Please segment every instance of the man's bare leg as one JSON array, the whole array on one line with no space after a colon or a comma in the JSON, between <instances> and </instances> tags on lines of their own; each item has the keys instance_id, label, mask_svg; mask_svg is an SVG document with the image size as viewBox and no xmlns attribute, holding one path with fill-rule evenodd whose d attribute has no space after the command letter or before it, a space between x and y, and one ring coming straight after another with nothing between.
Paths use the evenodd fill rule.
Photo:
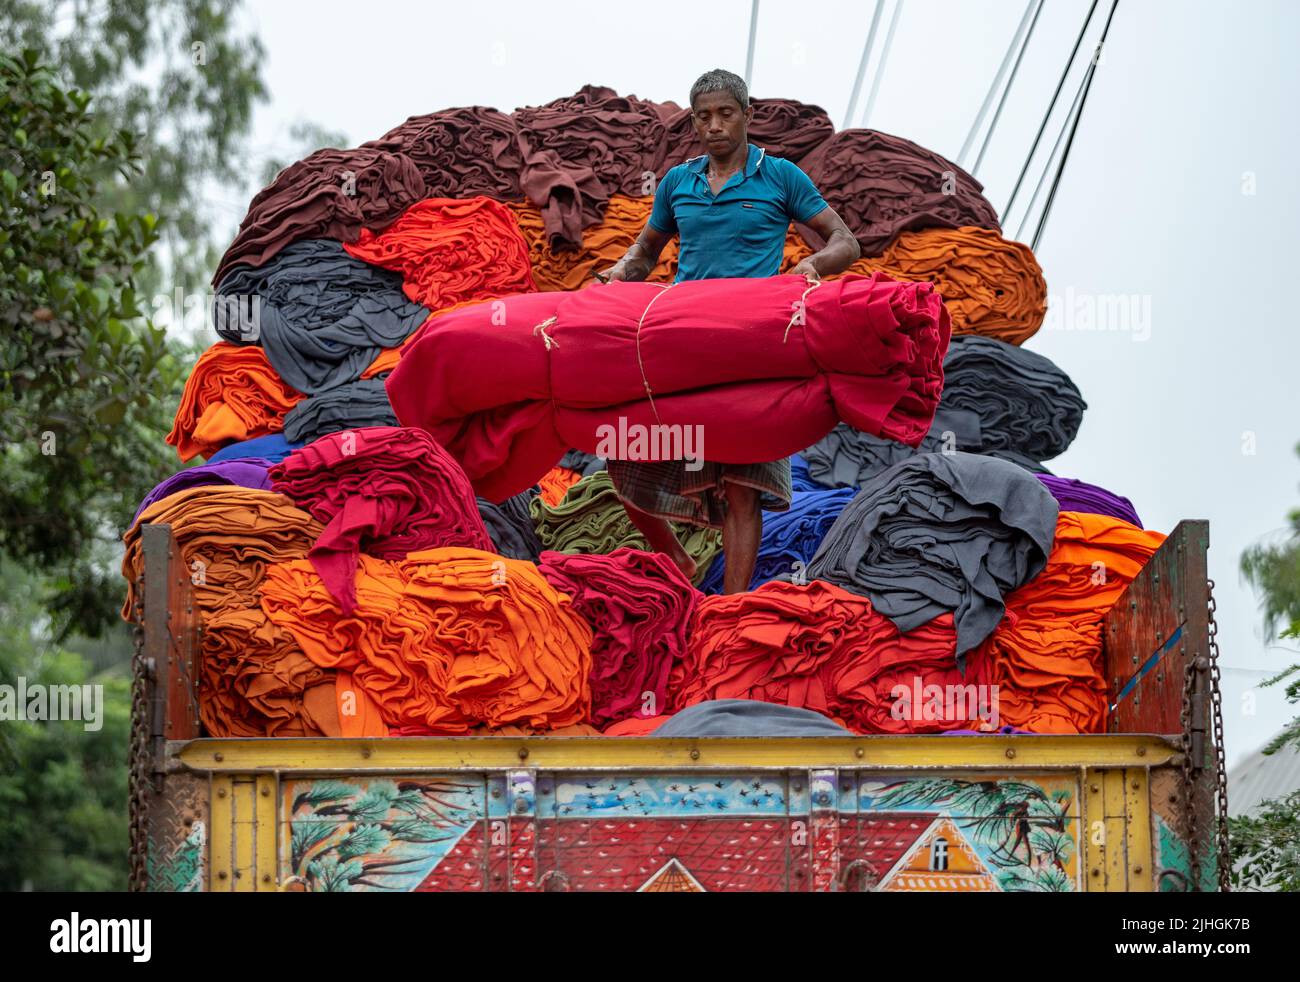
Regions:
<instances>
[{"instance_id":1,"label":"man's bare leg","mask_svg":"<svg viewBox=\"0 0 1300 982\"><path fill-rule=\"evenodd\" d=\"M689 579L693 579L697 571L697 563L685 550L674 534L670 524L666 520L643 511L624 500L623 505L632 523L645 537L653 550L668 555Z\"/></svg>"},{"instance_id":2,"label":"man's bare leg","mask_svg":"<svg viewBox=\"0 0 1300 982\"><path fill-rule=\"evenodd\" d=\"M755 568L762 530L762 519L760 506L760 492L755 488L731 482L723 482L728 502L723 526L724 574L724 593L731 594L748 590Z\"/></svg>"}]
</instances>

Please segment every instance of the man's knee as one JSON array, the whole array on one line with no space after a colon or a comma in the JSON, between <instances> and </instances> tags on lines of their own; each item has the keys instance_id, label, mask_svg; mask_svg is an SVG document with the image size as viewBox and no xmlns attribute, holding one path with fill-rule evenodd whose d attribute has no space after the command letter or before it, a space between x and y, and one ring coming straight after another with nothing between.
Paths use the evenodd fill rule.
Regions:
<instances>
[{"instance_id":1,"label":"man's knee","mask_svg":"<svg viewBox=\"0 0 1300 982\"><path fill-rule=\"evenodd\" d=\"M759 514L760 492L755 488L732 482L725 482L726 495L729 509L739 515L746 515L755 516Z\"/></svg>"}]
</instances>

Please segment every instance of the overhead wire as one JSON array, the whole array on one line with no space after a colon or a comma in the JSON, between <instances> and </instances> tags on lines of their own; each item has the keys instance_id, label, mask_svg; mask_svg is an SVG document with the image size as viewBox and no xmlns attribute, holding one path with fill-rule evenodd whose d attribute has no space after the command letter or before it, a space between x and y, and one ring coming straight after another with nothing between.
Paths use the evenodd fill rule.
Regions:
<instances>
[{"instance_id":1,"label":"overhead wire","mask_svg":"<svg viewBox=\"0 0 1300 982\"><path fill-rule=\"evenodd\" d=\"M886 65L899 20L904 0L896 0L888 27L867 103L864 109L860 126L866 127L876 100L884 73Z\"/></svg>"},{"instance_id":2,"label":"overhead wire","mask_svg":"<svg viewBox=\"0 0 1300 982\"><path fill-rule=\"evenodd\" d=\"M1003 90L992 120L986 133L972 170L973 174L978 171L1001 116L1025 53L1031 40L1040 15L1045 4L1045 0L1038 0L1033 16L1021 45L1006 85Z\"/></svg>"},{"instance_id":3,"label":"overhead wire","mask_svg":"<svg viewBox=\"0 0 1300 982\"><path fill-rule=\"evenodd\" d=\"M883 0L877 0L852 89L842 128L846 129L851 126L862 84L878 27L883 7Z\"/></svg>"},{"instance_id":4,"label":"overhead wire","mask_svg":"<svg viewBox=\"0 0 1300 982\"><path fill-rule=\"evenodd\" d=\"M998 89L1007 70L1014 50L1028 19L1035 0L1028 0L1025 11L1000 64L999 68L992 81L975 119L958 155L957 162L963 166L976 136L992 103L995 93Z\"/></svg>"}]
</instances>

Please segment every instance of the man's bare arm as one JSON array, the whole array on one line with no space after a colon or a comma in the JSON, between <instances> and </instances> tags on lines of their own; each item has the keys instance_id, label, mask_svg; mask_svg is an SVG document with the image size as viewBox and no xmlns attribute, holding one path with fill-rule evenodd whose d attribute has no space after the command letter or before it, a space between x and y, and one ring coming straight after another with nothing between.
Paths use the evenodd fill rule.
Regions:
<instances>
[{"instance_id":1,"label":"man's bare arm","mask_svg":"<svg viewBox=\"0 0 1300 982\"><path fill-rule=\"evenodd\" d=\"M803 260L793 268L790 272L820 277L842 272L861 256L861 250L858 241L834 209L828 206L805 223L824 239L825 245L821 250Z\"/></svg>"},{"instance_id":2,"label":"man's bare arm","mask_svg":"<svg viewBox=\"0 0 1300 982\"><path fill-rule=\"evenodd\" d=\"M605 280L612 279L631 281L644 281L650 274L656 265L663 250L671 239L669 234L658 231L647 222L637 239L624 255L612 267L596 273L597 277Z\"/></svg>"}]
</instances>

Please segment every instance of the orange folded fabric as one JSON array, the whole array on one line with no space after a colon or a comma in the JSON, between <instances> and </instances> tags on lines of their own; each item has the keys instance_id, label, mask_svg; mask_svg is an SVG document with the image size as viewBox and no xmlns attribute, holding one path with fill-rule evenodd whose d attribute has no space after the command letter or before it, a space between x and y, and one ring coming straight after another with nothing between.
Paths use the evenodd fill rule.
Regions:
<instances>
[{"instance_id":1,"label":"orange folded fabric","mask_svg":"<svg viewBox=\"0 0 1300 982\"><path fill-rule=\"evenodd\" d=\"M1028 245L1003 238L997 231L975 227L955 228L932 228L901 233L879 257L859 259L844 272L867 275L878 271L900 280L934 282L951 316L953 334L975 334L1018 345L1034 335L1045 319L1047 290L1041 269ZM784 271L813 252L796 231L790 230L784 252Z\"/></svg>"},{"instance_id":2,"label":"orange folded fabric","mask_svg":"<svg viewBox=\"0 0 1300 982\"><path fill-rule=\"evenodd\" d=\"M1102 733L1106 728L1109 688L1105 677L1102 644L1102 619L1167 536L1109 516L1063 511L1058 516L1055 543L1044 570L1031 581L1006 596L1006 616L991 636L969 656L998 688L1001 722L1037 733Z\"/></svg>"},{"instance_id":3,"label":"orange folded fabric","mask_svg":"<svg viewBox=\"0 0 1300 982\"><path fill-rule=\"evenodd\" d=\"M270 364L261 347L241 346L222 341L213 345L198 359L185 384L172 429L166 438L167 443L176 447L181 461L188 461L197 455L210 456L224 445L282 431L285 414L305 397L282 381Z\"/></svg>"},{"instance_id":4,"label":"orange folded fabric","mask_svg":"<svg viewBox=\"0 0 1300 982\"><path fill-rule=\"evenodd\" d=\"M601 223L582 230L582 243L575 249L553 251L550 246L541 211L529 202L508 202L527 245L534 281L540 291L578 290L592 282L594 272L609 267L619 260L636 240L648 220L653 204L653 196L638 197L616 194L611 196ZM657 265L647 279L654 282L670 282L676 274L678 240L674 237L664 250Z\"/></svg>"},{"instance_id":5,"label":"orange folded fabric","mask_svg":"<svg viewBox=\"0 0 1300 982\"><path fill-rule=\"evenodd\" d=\"M344 616L307 560L271 566L261 587L262 607L271 621L288 631L316 664L350 672L357 686L376 702L386 726L406 734L465 734L479 724L494 728L517 725L549 730L582 722L590 709L591 629L576 613L568 596L553 590L533 564L473 549L452 547L412 552L405 560L385 561L362 555L356 581L358 605L352 616Z\"/></svg>"},{"instance_id":6,"label":"orange folded fabric","mask_svg":"<svg viewBox=\"0 0 1300 982\"><path fill-rule=\"evenodd\" d=\"M345 244L346 252L359 259L401 273L405 295L435 312L460 302L536 290L529 266L528 247L509 208L484 196L467 199L429 198L414 203L396 221L377 234L364 229L355 243Z\"/></svg>"},{"instance_id":7,"label":"orange folded fabric","mask_svg":"<svg viewBox=\"0 0 1300 982\"><path fill-rule=\"evenodd\" d=\"M129 584L122 616L128 620L139 599L136 583L143 572L141 529L145 523L169 524L184 569L189 571L194 603L203 629L198 660L200 720L209 736L340 735L338 716L333 710L334 677L307 658L291 636L268 621L259 604L258 588L268 564L303 558L323 527L281 494L232 486L199 486L165 497L148 507L124 537L123 573ZM327 685L330 699L307 694Z\"/></svg>"},{"instance_id":8,"label":"orange folded fabric","mask_svg":"<svg viewBox=\"0 0 1300 982\"><path fill-rule=\"evenodd\" d=\"M582 475L575 471L557 466L542 477L539 482L541 500L552 507L559 504L564 498L569 488L576 484L582 479Z\"/></svg>"}]
</instances>

